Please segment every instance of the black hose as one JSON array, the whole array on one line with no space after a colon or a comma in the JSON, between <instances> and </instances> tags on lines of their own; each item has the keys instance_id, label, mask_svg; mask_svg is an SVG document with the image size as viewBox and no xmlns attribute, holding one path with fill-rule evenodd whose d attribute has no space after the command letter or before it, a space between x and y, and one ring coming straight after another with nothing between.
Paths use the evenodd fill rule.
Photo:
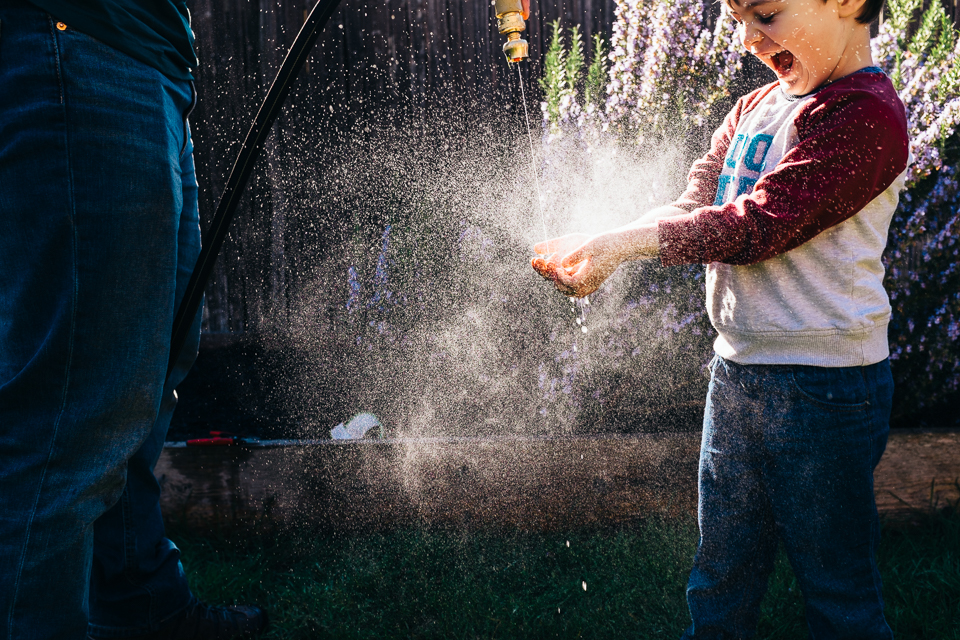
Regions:
<instances>
[{"instance_id":1,"label":"black hose","mask_svg":"<svg viewBox=\"0 0 960 640\"><path fill-rule=\"evenodd\" d=\"M202 300L203 293L243 192L270 130L286 99L293 82L309 55L317 38L339 4L340 0L318 0L294 41L246 136L220 199L211 225L203 239L201 251L180 305L174 318L167 373L168 378L185 342Z\"/></svg>"}]
</instances>

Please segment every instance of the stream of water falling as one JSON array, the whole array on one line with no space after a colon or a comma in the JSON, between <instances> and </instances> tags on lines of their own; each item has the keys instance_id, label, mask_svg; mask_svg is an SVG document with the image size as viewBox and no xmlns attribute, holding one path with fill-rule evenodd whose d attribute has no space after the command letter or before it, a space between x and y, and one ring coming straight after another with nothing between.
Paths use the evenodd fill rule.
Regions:
<instances>
[{"instance_id":1,"label":"stream of water falling","mask_svg":"<svg viewBox=\"0 0 960 640\"><path fill-rule=\"evenodd\" d=\"M531 165L537 192L537 200L545 243L549 239L543 207L543 197L539 181L535 150L532 140L532 136L525 96L524 87L520 65L516 64L518 75L528 140L531 156ZM586 307L590 305L588 297L578 298L571 297L570 301L574 306L570 308L575 314L579 308L579 317L575 320L580 327L582 333L587 333L589 329L585 326L586 316ZM577 351L575 343L572 350Z\"/></svg>"},{"instance_id":2,"label":"stream of water falling","mask_svg":"<svg viewBox=\"0 0 960 640\"><path fill-rule=\"evenodd\" d=\"M537 192L537 200L542 226L544 241L549 239L546 228L545 215L543 209L543 198L540 186L532 137L525 97L525 93L520 65L517 63L518 77L521 94L528 140L531 156L531 164Z\"/></svg>"}]
</instances>

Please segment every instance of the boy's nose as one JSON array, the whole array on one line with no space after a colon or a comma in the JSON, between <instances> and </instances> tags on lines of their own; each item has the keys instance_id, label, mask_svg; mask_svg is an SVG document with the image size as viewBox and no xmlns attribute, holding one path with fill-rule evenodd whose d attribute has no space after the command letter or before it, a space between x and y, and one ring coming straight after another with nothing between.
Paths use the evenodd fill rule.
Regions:
<instances>
[{"instance_id":1,"label":"boy's nose","mask_svg":"<svg viewBox=\"0 0 960 640\"><path fill-rule=\"evenodd\" d=\"M741 25L741 40L745 48L751 51L751 53L756 53L752 50L764 39L764 34L754 26L753 21L744 21Z\"/></svg>"}]
</instances>

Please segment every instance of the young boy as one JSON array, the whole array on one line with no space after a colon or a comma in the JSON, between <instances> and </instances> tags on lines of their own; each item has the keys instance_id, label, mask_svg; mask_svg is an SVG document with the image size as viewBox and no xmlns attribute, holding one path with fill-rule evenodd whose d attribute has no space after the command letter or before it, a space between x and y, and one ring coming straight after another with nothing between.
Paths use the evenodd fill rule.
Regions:
<instances>
[{"instance_id":1,"label":"young boy","mask_svg":"<svg viewBox=\"0 0 960 640\"><path fill-rule=\"evenodd\" d=\"M705 412L699 476L699 544L687 590L692 623L683 638L751 638L779 541L783 543L805 598L807 620L812 638L893 638L884 618L880 579L875 560L879 531L871 475L886 445L892 390L886 331L891 311L882 282L881 256L908 162L907 126L903 107L889 79L872 63L868 25L880 12L883 0L726 0L740 26L742 43L776 73L777 81L740 99L713 137L710 152L692 165L687 189L674 204L651 211L632 224L592 237L574 234L537 245L533 266L567 296L591 294L624 260L659 257L664 265L707 263L707 308L717 336Z\"/></svg>"}]
</instances>

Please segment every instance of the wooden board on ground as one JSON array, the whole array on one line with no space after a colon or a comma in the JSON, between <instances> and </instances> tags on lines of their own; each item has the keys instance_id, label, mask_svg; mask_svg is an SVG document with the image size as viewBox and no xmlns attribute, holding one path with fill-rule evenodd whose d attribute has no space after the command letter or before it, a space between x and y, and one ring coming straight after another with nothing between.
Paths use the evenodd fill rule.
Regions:
<instances>
[{"instance_id":1,"label":"wooden board on ground","mask_svg":"<svg viewBox=\"0 0 960 640\"><path fill-rule=\"evenodd\" d=\"M405 526L438 526L548 530L622 522L653 514L673 515L695 512L699 433L553 438L452 438L396 440L332 441L255 448L166 446L155 471L163 484L162 508L169 523L195 530L226 529L264 524L283 526L305 525L348 530L371 530ZM960 501L960 431L903 431L892 433L886 453L875 473L878 507L886 516L902 518Z\"/></svg>"},{"instance_id":2,"label":"wooden board on ground","mask_svg":"<svg viewBox=\"0 0 960 640\"><path fill-rule=\"evenodd\" d=\"M909 519L912 515L934 511L960 504L960 430L936 430L928 431L898 430L892 432L884 455L874 474L877 506L881 513L900 519Z\"/></svg>"}]
</instances>

